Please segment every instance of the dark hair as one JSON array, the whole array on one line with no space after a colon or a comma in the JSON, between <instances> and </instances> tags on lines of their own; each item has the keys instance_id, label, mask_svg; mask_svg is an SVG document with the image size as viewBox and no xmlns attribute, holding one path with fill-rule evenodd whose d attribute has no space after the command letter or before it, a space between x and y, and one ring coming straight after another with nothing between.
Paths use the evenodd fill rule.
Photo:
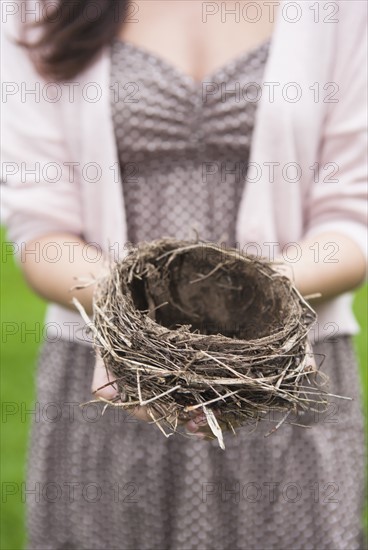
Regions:
<instances>
[{"instance_id":1,"label":"dark hair","mask_svg":"<svg viewBox=\"0 0 368 550\"><path fill-rule=\"evenodd\" d=\"M60 0L57 6L52 2L51 10L47 5L49 0L42 0L41 16L40 20L30 26L41 28L41 34L36 41L31 42L26 39L27 33L27 25L19 43L28 49L38 70L43 76L58 81L70 80L88 67L103 47L110 42L122 26L130 0Z\"/></svg>"}]
</instances>

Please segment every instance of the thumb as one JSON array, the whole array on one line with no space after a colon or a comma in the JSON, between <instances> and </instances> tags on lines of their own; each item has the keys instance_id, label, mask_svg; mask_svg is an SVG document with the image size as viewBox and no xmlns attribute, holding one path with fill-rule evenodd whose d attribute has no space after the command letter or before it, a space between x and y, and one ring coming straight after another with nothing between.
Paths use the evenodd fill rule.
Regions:
<instances>
[{"instance_id":1,"label":"thumb","mask_svg":"<svg viewBox=\"0 0 368 550\"><path fill-rule=\"evenodd\" d=\"M96 359L93 376L92 387L92 392L97 397L101 397L108 400L111 400L118 395L116 384L112 384L116 379L112 373L107 369L100 355L97 352Z\"/></svg>"}]
</instances>

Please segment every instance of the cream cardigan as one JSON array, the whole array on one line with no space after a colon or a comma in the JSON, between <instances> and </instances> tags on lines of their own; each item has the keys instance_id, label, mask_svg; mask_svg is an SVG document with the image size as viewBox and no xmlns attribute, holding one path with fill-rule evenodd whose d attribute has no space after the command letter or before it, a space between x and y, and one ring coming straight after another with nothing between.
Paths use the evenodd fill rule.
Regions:
<instances>
[{"instance_id":1,"label":"cream cardigan","mask_svg":"<svg viewBox=\"0 0 368 550\"><path fill-rule=\"evenodd\" d=\"M319 2L318 13L315 2L304 1L282 3L279 9L259 102L251 152L249 177L241 203L237 223L237 240L242 248L249 242L257 243L262 254L268 257L271 249L276 254L285 249L291 258L296 249L284 247L289 243L327 231L337 231L352 237L367 254L366 93L366 36L367 2L354 1ZM3 219L8 228L9 239L15 242L17 251L29 240L48 233L61 231L83 236L86 241L98 243L104 251L112 250L122 255L126 237L123 197L110 108L109 72L110 66L109 48L104 49L96 61L74 81L56 87L43 80L36 72L22 49L12 43L15 16L8 15L2 34L3 100L3 192L2 199ZM344 294L318 308L317 340L335 333L355 333L358 328L351 310L352 295ZM81 333L76 328L81 326L79 315L52 303L47 314L48 336L78 339ZM56 253L50 250L48 256L53 258Z\"/></svg>"}]
</instances>

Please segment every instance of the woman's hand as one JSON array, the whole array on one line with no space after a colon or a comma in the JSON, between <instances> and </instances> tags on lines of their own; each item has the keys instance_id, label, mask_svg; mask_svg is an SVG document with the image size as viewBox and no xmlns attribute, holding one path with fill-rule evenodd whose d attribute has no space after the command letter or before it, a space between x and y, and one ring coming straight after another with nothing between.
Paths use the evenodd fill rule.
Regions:
<instances>
[{"instance_id":1,"label":"woman's hand","mask_svg":"<svg viewBox=\"0 0 368 550\"><path fill-rule=\"evenodd\" d=\"M118 395L118 390L116 384L113 383L116 378L114 376L111 372L107 370L101 357L98 353L96 359L92 384L92 393L98 398L102 398L112 402ZM200 439L206 438L212 433L208 425L204 413L201 411L197 410L192 413L194 418L187 422L180 422L178 423L184 425L186 432ZM131 412L134 417L145 422L152 422L152 417L148 414L146 406L136 406Z\"/></svg>"},{"instance_id":2,"label":"woman's hand","mask_svg":"<svg viewBox=\"0 0 368 550\"><path fill-rule=\"evenodd\" d=\"M111 401L118 396L118 390L116 384L111 383L116 379L112 373L107 370L101 357L98 353L96 359L92 384L92 392L97 398L99 397ZM133 416L140 420L147 421L152 421L152 419L147 412L147 406L133 408L132 412Z\"/></svg>"},{"instance_id":3,"label":"woman's hand","mask_svg":"<svg viewBox=\"0 0 368 550\"><path fill-rule=\"evenodd\" d=\"M117 384L114 384L115 377L105 366L101 357L97 352L91 391L98 398L102 398L108 401L114 401L118 396ZM214 436L208 424L205 413L199 409L191 412L192 418L186 422L180 420L178 424L183 426L187 434L199 439L212 440ZM147 422L152 422L152 417L148 414L146 406L138 406L131 410L132 415L139 420ZM218 421L223 431L226 431L226 424L218 417Z\"/></svg>"},{"instance_id":4,"label":"woman's hand","mask_svg":"<svg viewBox=\"0 0 368 550\"><path fill-rule=\"evenodd\" d=\"M97 352L92 385L92 393L98 398L102 398L108 401L113 401L118 395L117 385L113 383L116 378L114 376L111 372L107 370L100 355ZM179 424L184 424L185 430L199 438L204 438L205 436L200 433L197 433L198 427L204 425L202 422L202 414L199 410L192 413L195 418L200 417L198 425L191 420L187 423L179 422ZM138 406L131 410L131 414L139 420L147 422L152 422L152 417L148 414L146 406Z\"/></svg>"}]
</instances>

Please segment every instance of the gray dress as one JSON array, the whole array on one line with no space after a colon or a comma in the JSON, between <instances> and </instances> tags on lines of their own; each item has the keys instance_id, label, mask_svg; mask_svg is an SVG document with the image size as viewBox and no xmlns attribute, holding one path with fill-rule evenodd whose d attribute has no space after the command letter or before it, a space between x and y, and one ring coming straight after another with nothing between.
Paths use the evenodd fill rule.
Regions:
<instances>
[{"instance_id":1,"label":"gray dress","mask_svg":"<svg viewBox=\"0 0 368 550\"><path fill-rule=\"evenodd\" d=\"M27 488L36 491L27 496L28 510L29 548L40 550L82 549L167 550L306 549L352 550L360 548L363 481L363 429L359 398L358 371L350 336L341 336L315 344L315 352L326 356L323 369L330 377L331 393L353 396L354 401L334 401L326 413L307 413L303 419L308 429L288 424L266 439L263 435L275 425L272 418L259 425L242 427L236 437L225 434L226 452L220 450L216 442L204 442L177 435L167 439L153 426L138 421L117 409L103 410L99 404L91 404L81 409L78 404L89 400L94 360L92 349L86 345L61 341L45 344L41 353L38 375L38 399L41 415L33 425ZM247 102L238 97L237 82L242 90L248 82L260 83L268 51L268 43L226 65L206 79L212 87L205 88L164 61L135 46L115 41L112 50L112 112L121 166L129 239L134 242L166 235L181 238L193 237L196 230L202 238L234 244L237 209L246 180L246 169L257 104L249 90Z\"/></svg>"}]
</instances>

